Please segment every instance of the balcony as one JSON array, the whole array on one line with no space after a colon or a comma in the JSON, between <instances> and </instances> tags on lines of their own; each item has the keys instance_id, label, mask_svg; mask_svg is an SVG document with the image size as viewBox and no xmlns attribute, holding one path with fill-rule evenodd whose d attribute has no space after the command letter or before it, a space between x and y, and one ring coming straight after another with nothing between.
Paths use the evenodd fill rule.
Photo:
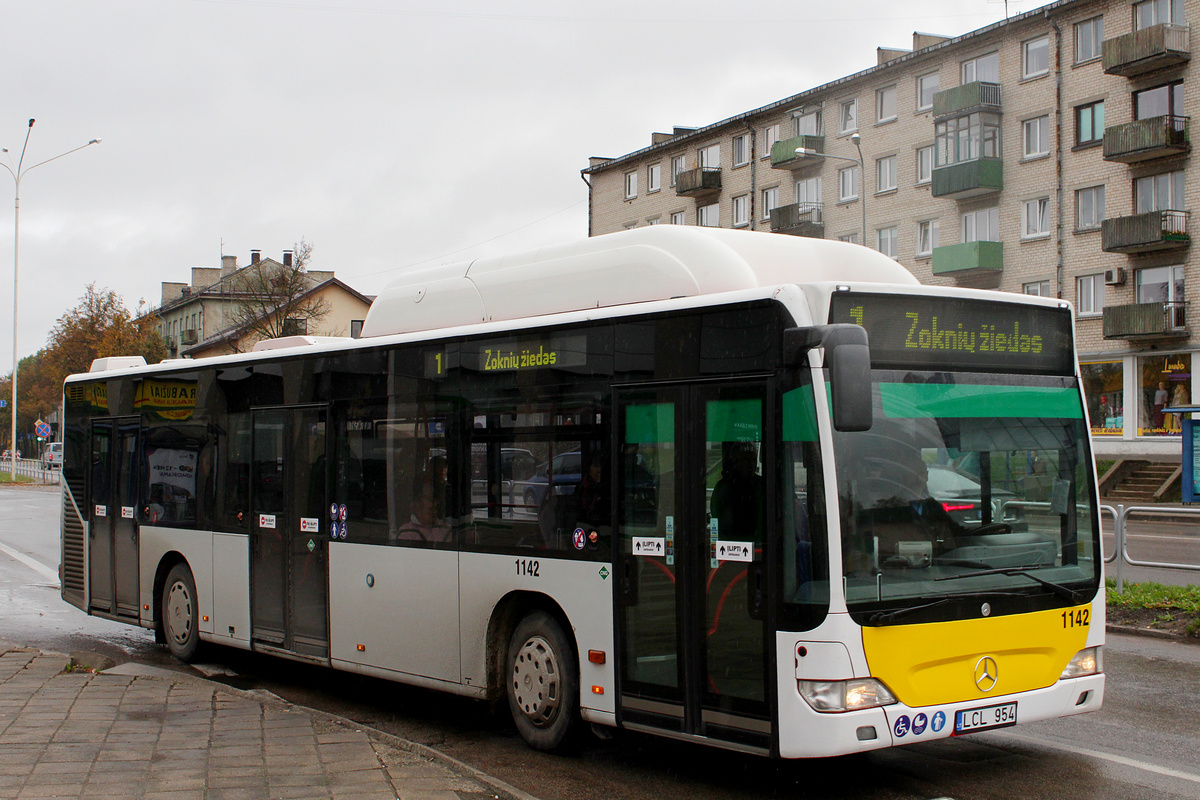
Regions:
<instances>
[{"instance_id":1,"label":"balcony","mask_svg":"<svg viewBox=\"0 0 1200 800\"><path fill-rule=\"evenodd\" d=\"M701 167L680 172L676 177L676 195L681 196L697 197L717 193L722 189L721 172L720 167Z\"/></svg>"},{"instance_id":2,"label":"balcony","mask_svg":"<svg viewBox=\"0 0 1200 800\"><path fill-rule=\"evenodd\" d=\"M806 135L801 135L775 142L772 146L771 153L771 167L778 169L793 170L809 166L818 165L824 162L824 136ZM794 151L799 148L803 148L816 151L817 155L808 155L798 156Z\"/></svg>"},{"instance_id":3,"label":"balcony","mask_svg":"<svg viewBox=\"0 0 1200 800\"><path fill-rule=\"evenodd\" d=\"M999 273L1003 267L1003 242L975 241L954 245L941 246L933 249L932 258L932 272L934 276L942 275L959 278Z\"/></svg>"},{"instance_id":4,"label":"balcony","mask_svg":"<svg viewBox=\"0 0 1200 800\"><path fill-rule=\"evenodd\" d=\"M945 197L958 200L999 192L1003 189L1003 159L989 157L933 168L931 192L934 197Z\"/></svg>"},{"instance_id":5,"label":"balcony","mask_svg":"<svg viewBox=\"0 0 1200 800\"><path fill-rule=\"evenodd\" d=\"M1163 210L1103 220L1102 225L1102 250L1106 252L1125 253L1139 253L1184 248L1190 244L1190 237L1187 230L1189 211Z\"/></svg>"},{"instance_id":6,"label":"balcony","mask_svg":"<svg viewBox=\"0 0 1200 800\"><path fill-rule=\"evenodd\" d=\"M804 202L787 205L775 208L770 211L770 228L772 232L789 234L813 238L824 238L823 205L819 203Z\"/></svg>"},{"instance_id":7,"label":"balcony","mask_svg":"<svg viewBox=\"0 0 1200 800\"><path fill-rule=\"evenodd\" d=\"M185 329L180 332L180 345L193 345L197 343L198 339L198 331L195 329Z\"/></svg>"},{"instance_id":8,"label":"balcony","mask_svg":"<svg viewBox=\"0 0 1200 800\"><path fill-rule=\"evenodd\" d=\"M1103 144L1104 160L1126 163L1136 163L1162 157L1186 154L1190 151L1189 117L1165 115L1131 122L1106 128L1104 132Z\"/></svg>"},{"instance_id":9,"label":"balcony","mask_svg":"<svg viewBox=\"0 0 1200 800\"><path fill-rule=\"evenodd\" d=\"M1186 302L1151 302L1107 307L1103 309L1103 337L1109 339L1156 338L1188 337L1186 325Z\"/></svg>"},{"instance_id":10,"label":"balcony","mask_svg":"<svg viewBox=\"0 0 1200 800\"><path fill-rule=\"evenodd\" d=\"M1190 60L1190 27L1160 24L1103 41L1103 65L1105 73L1130 77L1183 64Z\"/></svg>"},{"instance_id":11,"label":"balcony","mask_svg":"<svg viewBox=\"0 0 1200 800\"><path fill-rule=\"evenodd\" d=\"M977 81L941 91L933 96L933 110L935 121L981 111L1001 112L1001 84Z\"/></svg>"}]
</instances>

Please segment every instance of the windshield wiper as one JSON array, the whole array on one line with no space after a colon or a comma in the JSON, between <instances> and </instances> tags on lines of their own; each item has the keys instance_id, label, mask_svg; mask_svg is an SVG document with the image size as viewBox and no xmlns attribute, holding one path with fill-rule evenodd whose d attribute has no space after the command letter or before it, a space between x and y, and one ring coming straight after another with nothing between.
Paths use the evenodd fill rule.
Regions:
<instances>
[{"instance_id":1,"label":"windshield wiper","mask_svg":"<svg viewBox=\"0 0 1200 800\"><path fill-rule=\"evenodd\" d=\"M945 605L958 599L957 597L947 597L923 605L906 607L890 612L877 611L867 619L868 625L886 625L911 615L917 612Z\"/></svg>"},{"instance_id":2,"label":"windshield wiper","mask_svg":"<svg viewBox=\"0 0 1200 800\"><path fill-rule=\"evenodd\" d=\"M1052 565L1031 566L1025 567L1005 567L979 570L955 575L936 577L935 581L955 580L990 575L1018 575L1031 579L1056 595L1076 604L1082 602L1083 594L1059 584L1041 578L1031 573L1029 569L1042 569Z\"/></svg>"}]
</instances>

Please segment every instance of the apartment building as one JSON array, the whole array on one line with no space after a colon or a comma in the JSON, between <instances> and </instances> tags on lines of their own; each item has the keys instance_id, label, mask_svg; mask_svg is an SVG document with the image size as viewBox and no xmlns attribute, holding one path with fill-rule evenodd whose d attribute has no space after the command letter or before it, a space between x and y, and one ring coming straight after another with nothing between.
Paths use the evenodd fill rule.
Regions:
<instances>
[{"instance_id":1,"label":"apartment building","mask_svg":"<svg viewBox=\"0 0 1200 800\"><path fill-rule=\"evenodd\" d=\"M1180 416L1162 411L1197 396L1191 361L1200 346L1200 261L1190 246L1189 213L1200 193L1200 170L1192 166L1188 110L1199 105L1200 72L1192 72L1189 23L1200 16L1200 0L1062 0L956 38L914 33L911 52L879 48L876 66L707 126L652 134L650 147L616 158L592 158L583 173L590 186L589 235L655 224L706 225L862 242L896 259L924 283L988 288L1064 298L1075 306L1082 368L1098 455L1172 460L1180 458Z\"/></svg>"},{"instance_id":2,"label":"apartment building","mask_svg":"<svg viewBox=\"0 0 1200 800\"><path fill-rule=\"evenodd\" d=\"M170 357L198 358L249 351L261 336L246 328L244 308L260 309L266 316L274 313L277 298L264 293L271 285L271 275L294 270L292 251L284 251L281 261L261 257L261 251L252 250L249 265L239 267L236 255L222 255L222 267L192 267L190 283L163 282L160 306L149 313L156 316ZM303 270L303 287L290 289L292 304L298 311L282 327L286 332L299 335L357 336L373 298L362 294L335 277L334 271ZM310 311L318 303L324 312L317 320Z\"/></svg>"}]
</instances>

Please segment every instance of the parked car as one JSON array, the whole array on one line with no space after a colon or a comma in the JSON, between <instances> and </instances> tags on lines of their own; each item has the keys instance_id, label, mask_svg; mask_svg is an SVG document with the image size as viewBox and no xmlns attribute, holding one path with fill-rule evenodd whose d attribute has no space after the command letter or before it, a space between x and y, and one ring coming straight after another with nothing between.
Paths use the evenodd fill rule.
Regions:
<instances>
[{"instance_id":1,"label":"parked car","mask_svg":"<svg viewBox=\"0 0 1200 800\"><path fill-rule=\"evenodd\" d=\"M927 486L931 496L940 502L952 519L969 532L982 524L984 507L982 503L982 486L973 477L962 473L949 466L929 465ZM1007 507L1008 502L1018 499L1014 493L1001 489L994 489L991 494L991 505L990 518L995 522L1018 523L1022 512L1018 508Z\"/></svg>"},{"instance_id":2,"label":"parked car","mask_svg":"<svg viewBox=\"0 0 1200 800\"><path fill-rule=\"evenodd\" d=\"M43 469L48 469L61 468L63 455L63 444L60 442L53 442L48 445L43 454L42 459L42 465Z\"/></svg>"}]
</instances>

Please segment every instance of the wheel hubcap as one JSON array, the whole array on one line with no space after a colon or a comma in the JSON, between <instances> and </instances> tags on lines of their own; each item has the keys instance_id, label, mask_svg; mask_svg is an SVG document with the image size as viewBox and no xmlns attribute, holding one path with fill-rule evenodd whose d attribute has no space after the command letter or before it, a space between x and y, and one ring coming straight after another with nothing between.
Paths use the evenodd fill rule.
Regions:
<instances>
[{"instance_id":1,"label":"wheel hubcap","mask_svg":"<svg viewBox=\"0 0 1200 800\"><path fill-rule=\"evenodd\" d=\"M536 726L543 727L551 722L560 705L560 673L556 655L548 641L542 637L536 636L528 639L518 652L513 667L514 699L524 715Z\"/></svg>"},{"instance_id":2,"label":"wheel hubcap","mask_svg":"<svg viewBox=\"0 0 1200 800\"><path fill-rule=\"evenodd\" d=\"M172 639L177 643L182 645L189 639L192 625L192 613L190 593L184 583L178 582L173 584L169 592L166 612L167 628Z\"/></svg>"}]
</instances>

